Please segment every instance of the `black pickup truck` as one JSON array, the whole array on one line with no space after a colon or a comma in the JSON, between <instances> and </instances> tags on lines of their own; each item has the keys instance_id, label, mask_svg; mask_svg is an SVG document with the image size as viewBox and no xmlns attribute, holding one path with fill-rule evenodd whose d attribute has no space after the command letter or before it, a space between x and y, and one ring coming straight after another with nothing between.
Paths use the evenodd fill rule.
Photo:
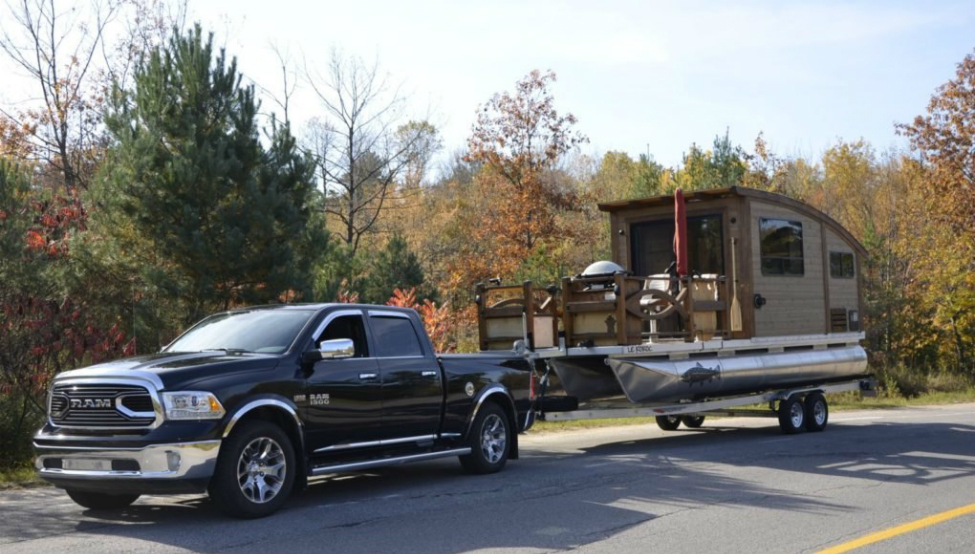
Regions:
<instances>
[{"instance_id":1,"label":"black pickup truck","mask_svg":"<svg viewBox=\"0 0 975 554\"><path fill-rule=\"evenodd\" d=\"M295 488L303 487L309 477L457 455L469 473L491 473L501 470L508 459L518 458L518 435L533 424L534 375L528 361L514 353L437 356L415 311L383 306L323 304L257 307L219 313L199 322L159 353L111 362L58 374L49 391L47 423L34 437L39 475L62 489L78 504L93 509L123 508L143 494L208 492L219 507L236 517L260 517L276 511Z\"/></svg>"}]
</instances>

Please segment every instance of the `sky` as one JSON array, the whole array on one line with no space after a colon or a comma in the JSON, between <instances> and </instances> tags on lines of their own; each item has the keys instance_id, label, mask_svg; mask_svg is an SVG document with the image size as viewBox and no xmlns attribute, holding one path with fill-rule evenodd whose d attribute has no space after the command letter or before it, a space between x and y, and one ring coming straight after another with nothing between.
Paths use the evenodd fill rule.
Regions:
<instances>
[{"instance_id":1,"label":"sky","mask_svg":"<svg viewBox=\"0 0 975 554\"><path fill-rule=\"evenodd\" d=\"M554 70L559 78L553 89L558 110L576 115L578 129L591 139L582 151L597 155L610 150L651 154L660 164L678 165L690 144L708 145L727 130L732 140L750 150L759 131L776 155L814 157L839 140L867 139L879 150L905 147L893 126L922 113L936 87L953 77L956 64L975 49L975 2L872 1L820 2L744 1L700 2L601 1L521 2L396 1L190 0L190 19L201 21L239 62L240 70L267 89L279 89L280 71L272 44L312 70L325 67L332 49L378 63L409 96L407 117L431 117L442 132L446 151L463 148L478 106L534 69ZM291 111L297 126L323 112L308 87L300 84Z\"/></svg>"}]
</instances>

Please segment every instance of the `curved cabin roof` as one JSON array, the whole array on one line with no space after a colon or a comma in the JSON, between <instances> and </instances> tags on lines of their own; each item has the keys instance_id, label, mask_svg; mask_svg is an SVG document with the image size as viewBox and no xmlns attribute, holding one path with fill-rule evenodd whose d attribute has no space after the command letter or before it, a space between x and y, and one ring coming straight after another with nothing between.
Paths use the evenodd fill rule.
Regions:
<instances>
[{"instance_id":1,"label":"curved cabin roof","mask_svg":"<svg viewBox=\"0 0 975 554\"><path fill-rule=\"evenodd\" d=\"M866 256L867 252L864 246L848 231L830 216L803 202L778 194L745 187L736 186L727 188L699 190L684 193L685 200L688 204L715 199L737 196L763 201L784 206L813 219L818 220L836 233L852 246L862 256ZM597 204L601 211L612 213L629 209L673 205L673 195L667 195L638 199L607 202Z\"/></svg>"}]
</instances>

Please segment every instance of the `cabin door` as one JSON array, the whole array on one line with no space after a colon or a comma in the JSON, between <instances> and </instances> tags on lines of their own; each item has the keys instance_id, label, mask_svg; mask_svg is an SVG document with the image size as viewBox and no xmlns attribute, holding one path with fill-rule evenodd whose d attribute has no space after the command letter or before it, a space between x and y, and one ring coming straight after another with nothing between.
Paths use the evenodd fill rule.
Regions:
<instances>
[{"instance_id":1,"label":"cabin door","mask_svg":"<svg viewBox=\"0 0 975 554\"><path fill-rule=\"evenodd\" d=\"M630 232L630 258L629 269L634 275L643 276L666 273L668 268L676 259L673 251L674 229L673 217L631 224ZM691 274L710 274L725 275L723 227L721 214L709 214L688 217L688 249ZM657 322L657 332L662 334L680 331L680 321L676 314Z\"/></svg>"}]
</instances>

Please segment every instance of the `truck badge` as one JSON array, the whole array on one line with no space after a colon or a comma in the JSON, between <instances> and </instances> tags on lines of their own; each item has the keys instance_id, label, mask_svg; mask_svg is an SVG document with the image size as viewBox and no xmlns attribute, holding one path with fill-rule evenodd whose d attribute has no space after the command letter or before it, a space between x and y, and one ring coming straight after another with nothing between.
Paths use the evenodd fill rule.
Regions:
<instances>
[{"instance_id":1,"label":"truck badge","mask_svg":"<svg viewBox=\"0 0 975 554\"><path fill-rule=\"evenodd\" d=\"M108 409L112 408L112 399L70 399L70 409Z\"/></svg>"},{"instance_id":2,"label":"truck badge","mask_svg":"<svg viewBox=\"0 0 975 554\"><path fill-rule=\"evenodd\" d=\"M465 386L465 392L467 396L471 397L474 395L475 391L475 387L473 383L471 382L467 382Z\"/></svg>"},{"instance_id":3,"label":"truck badge","mask_svg":"<svg viewBox=\"0 0 975 554\"><path fill-rule=\"evenodd\" d=\"M309 397L309 404L312 406L322 406L329 405L330 398L328 393L323 394L311 394Z\"/></svg>"}]
</instances>

